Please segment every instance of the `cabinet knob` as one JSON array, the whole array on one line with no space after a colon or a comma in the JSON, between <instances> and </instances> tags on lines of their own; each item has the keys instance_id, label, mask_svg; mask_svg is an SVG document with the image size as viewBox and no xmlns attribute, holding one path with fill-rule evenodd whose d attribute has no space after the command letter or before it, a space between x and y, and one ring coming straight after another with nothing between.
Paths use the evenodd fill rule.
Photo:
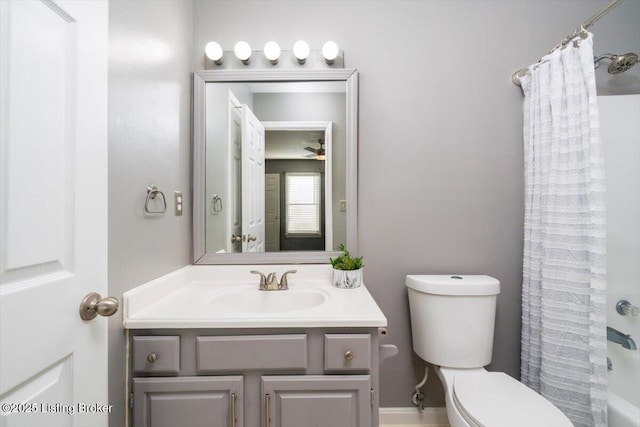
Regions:
<instances>
[{"instance_id":1,"label":"cabinet knob","mask_svg":"<svg viewBox=\"0 0 640 427\"><path fill-rule=\"evenodd\" d=\"M349 350L347 350L344 354L344 356L345 360L350 361L353 359L353 353Z\"/></svg>"},{"instance_id":2,"label":"cabinet knob","mask_svg":"<svg viewBox=\"0 0 640 427\"><path fill-rule=\"evenodd\" d=\"M152 353L148 354L147 359L148 362L153 363L157 361L158 357L157 353L153 352L155 353Z\"/></svg>"}]
</instances>

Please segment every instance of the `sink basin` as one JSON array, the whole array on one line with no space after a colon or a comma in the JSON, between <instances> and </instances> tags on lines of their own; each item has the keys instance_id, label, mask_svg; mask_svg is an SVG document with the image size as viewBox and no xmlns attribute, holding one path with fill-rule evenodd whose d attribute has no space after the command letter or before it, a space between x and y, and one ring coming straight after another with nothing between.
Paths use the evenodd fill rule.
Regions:
<instances>
[{"instance_id":1,"label":"sink basin","mask_svg":"<svg viewBox=\"0 0 640 427\"><path fill-rule=\"evenodd\" d=\"M261 291L254 288L248 288L244 287L240 289L233 289L221 292L213 296L210 300L210 305L216 310L227 312L232 312L252 314L282 313L305 310L319 306L326 302L329 298L329 294L319 289L292 289L281 291Z\"/></svg>"}]
</instances>

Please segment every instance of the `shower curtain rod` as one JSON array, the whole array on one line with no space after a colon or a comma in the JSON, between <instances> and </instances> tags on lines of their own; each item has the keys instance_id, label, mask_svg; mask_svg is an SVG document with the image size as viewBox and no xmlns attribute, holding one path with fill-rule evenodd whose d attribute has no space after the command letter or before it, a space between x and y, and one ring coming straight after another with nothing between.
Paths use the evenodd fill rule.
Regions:
<instances>
[{"instance_id":1,"label":"shower curtain rod","mask_svg":"<svg viewBox=\"0 0 640 427\"><path fill-rule=\"evenodd\" d=\"M612 0L610 3L585 21L569 35L562 40L559 44L549 51L549 54L558 49L559 48L563 48L572 40L584 33L584 31L592 26L600 19L614 8L620 4L624 0ZM512 82L516 85L521 86L520 78L524 76L528 70L525 68L518 70L512 74Z\"/></svg>"}]
</instances>

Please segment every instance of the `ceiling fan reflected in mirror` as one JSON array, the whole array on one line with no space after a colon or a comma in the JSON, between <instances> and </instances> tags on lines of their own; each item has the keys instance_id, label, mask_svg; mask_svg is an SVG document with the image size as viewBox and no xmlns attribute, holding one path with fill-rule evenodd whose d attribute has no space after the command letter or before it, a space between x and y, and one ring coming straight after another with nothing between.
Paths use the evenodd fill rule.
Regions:
<instances>
[{"instance_id":1,"label":"ceiling fan reflected in mirror","mask_svg":"<svg viewBox=\"0 0 640 427\"><path fill-rule=\"evenodd\" d=\"M325 140L321 138L317 142L320 146L319 148L307 147L304 148L304 149L313 153L315 154L313 154L308 155L305 157L314 158L314 156L316 160L325 160L325 150L324 148Z\"/></svg>"}]
</instances>

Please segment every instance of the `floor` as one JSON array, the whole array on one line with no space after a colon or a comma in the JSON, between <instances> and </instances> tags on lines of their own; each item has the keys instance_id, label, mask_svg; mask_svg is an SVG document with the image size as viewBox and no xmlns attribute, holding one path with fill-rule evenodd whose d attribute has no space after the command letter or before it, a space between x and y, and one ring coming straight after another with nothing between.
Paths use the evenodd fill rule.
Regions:
<instances>
[{"instance_id":1,"label":"floor","mask_svg":"<svg viewBox=\"0 0 640 427\"><path fill-rule=\"evenodd\" d=\"M449 427L445 408L439 407L428 407L421 410L413 408L380 408L380 427Z\"/></svg>"},{"instance_id":2,"label":"floor","mask_svg":"<svg viewBox=\"0 0 640 427\"><path fill-rule=\"evenodd\" d=\"M450 427L449 424L385 424L381 424L380 427Z\"/></svg>"}]
</instances>

